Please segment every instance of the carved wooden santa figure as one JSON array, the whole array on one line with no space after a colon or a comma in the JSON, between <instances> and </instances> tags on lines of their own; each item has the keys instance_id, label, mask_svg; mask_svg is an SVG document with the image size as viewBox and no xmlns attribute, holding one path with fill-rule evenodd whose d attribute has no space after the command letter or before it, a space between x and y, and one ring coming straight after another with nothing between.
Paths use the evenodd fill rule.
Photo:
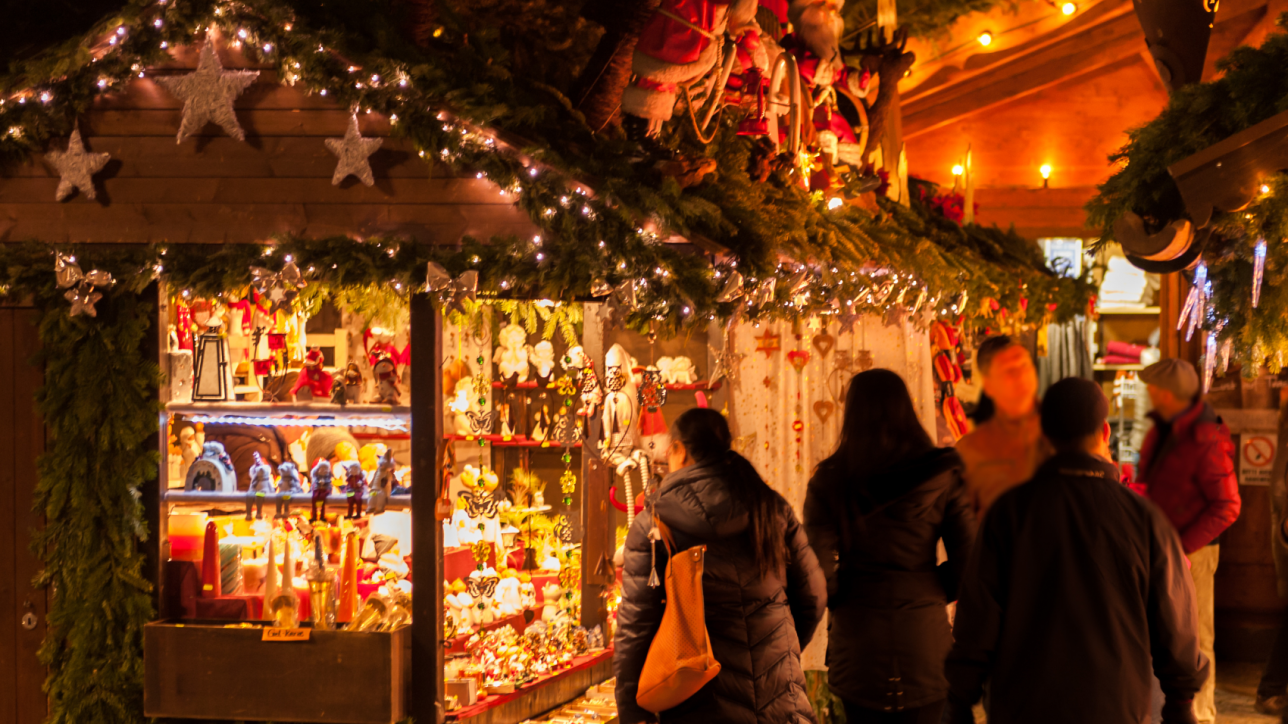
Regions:
<instances>
[{"instance_id":1,"label":"carved wooden santa figure","mask_svg":"<svg viewBox=\"0 0 1288 724\"><path fill-rule=\"evenodd\" d=\"M646 25L635 47L632 64L635 79L623 92L621 107L626 114L648 119L648 135L656 135L664 122L671 118L680 90L716 69L727 36L737 44L739 60L746 61L741 71L755 65L760 78L765 77L771 59L762 45L760 28L756 21L757 0L662 0L661 5ZM693 88L695 105L704 89Z\"/></svg>"},{"instance_id":2,"label":"carved wooden santa figure","mask_svg":"<svg viewBox=\"0 0 1288 724\"><path fill-rule=\"evenodd\" d=\"M332 376L323 369L324 357L321 350L314 348L307 353L296 381L290 392L297 401L309 402L316 398L326 399L331 392L333 383Z\"/></svg>"}]
</instances>

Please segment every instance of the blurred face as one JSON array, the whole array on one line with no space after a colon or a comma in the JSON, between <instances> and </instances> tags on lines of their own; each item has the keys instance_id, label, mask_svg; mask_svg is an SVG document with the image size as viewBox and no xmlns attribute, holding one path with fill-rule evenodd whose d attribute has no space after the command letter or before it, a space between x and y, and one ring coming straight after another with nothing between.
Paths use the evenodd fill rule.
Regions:
<instances>
[{"instance_id":1,"label":"blurred face","mask_svg":"<svg viewBox=\"0 0 1288 724\"><path fill-rule=\"evenodd\" d=\"M994 356L988 370L983 379L984 390L994 402L999 410L1009 416L1021 416L1031 411L1035 403L1038 384L1036 370L1027 350L1016 344L1004 350Z\"/></svg>"},{"instance_id":2,"label":"blurred face","mask_svg":"<svg viewBox=\"0 0 1288 724\"><path fill-rule=\"evenodd\" d=\"M1177 398L1174 393L1167 389L1156 386L1152 384L1146 384L1147 391L1154 409L1165 418L1171 418L1181 413L1188 407L1187 403Z\"/></svg>"},{"instance_id":3,"label":"blurred face","mask_svg":"<svg viewBox=\"0 0 1288 724\"><path fill-rule=\"evenodd\" d=\"M676 438L668 446L666 455L668 464L668 468L670 472L675 472L689 465L691 461L687 455L687 451L683 444Z\"/></svg>"}]
</instances>

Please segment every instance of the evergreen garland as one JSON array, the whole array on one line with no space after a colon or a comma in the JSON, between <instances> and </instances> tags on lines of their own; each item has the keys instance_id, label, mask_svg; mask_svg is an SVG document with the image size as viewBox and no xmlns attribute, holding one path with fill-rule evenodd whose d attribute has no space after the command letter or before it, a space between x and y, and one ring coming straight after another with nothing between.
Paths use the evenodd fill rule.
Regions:
<instances>
[{"instance_id":1,"label":"evergreen garland","mask_svg":"<svg viewBox=\"0 0 1288 724\"><path fill-rule=\"evenodd\" d=\"M46 522L31 545L45 565L36 583L50 590L47 634L38 654L49 670L46 688L51 705L50 724L94 724L138 721L141 717L143 689L143 627L153 616L149 582L142 575L143 556L139 545L148 535L140 496L140 486L158 475L159 455L148 439L157 434L159 368L145 353L152 306L138 295L148 278L137 273L141 253L114 251L93 263L125 279L137 280L103 290L96 318L68 316L68 303L50 281L53 268L48 246L0 247L0 286L33 300L38 309L44 384L37 394L38 408L50 433L46 451L40 458L35 507Z\"/></svg>"},{"instance_id":2,"label":"evergreen garland","mask_svg":"<svg viewBox=\"0 0 1288 724\"><path fill-rule=\"evenodd\" d=\"M752 181L747 170L754 142L736 135L737 112L723 114L718 140L707 147L695 143L679 118L665 136L675 153L715 157L719 172L688 190L660 171L649 154L627 139L595 136L552 81L564 83L584 57L589 33L584 22L557 3L529 2L538 26L562 27L566 45L538 63L514 26L439 2L423 49L401 39L397 9L368 3L290 4L282 0L216 3L209 0L174 0L163 5L137 0L86 37L26 64L3 85L19 90L0 110L0 127L19 131L0 135L0 160L20 161L66 133L99 93L117 89L138 72L169 58L161 46L191 43L197 30L217 25L225 38L244 38L246 53L277 66L280 78L349 105L390 115L396 132L412 140L426 161L491 180L511 195L541 229L540 240L505 237L464 241L458 249L429 252L454 274L477 267L486 293L570 300L587 296L596 282L636 284L641 305L630 317L637 326L660 319L669 330L733 313L735 305L716 301L726 267L694 263L694 254L662 241L673 234L708 238L732 251L726 265L746 275L748 292L763 278L778 277L780 290L772 304L745 310L752 316L887 311L872 291L896 275L907 306L927 287L934 312L959 314L986 325L998 314L1021 318L1030 300L1059 320L1084 311L1090 287L1053 276L1027 241L995 229L962 231L937 224L931 211L914 203L915 215L884 201L876 215L849 203L831 210L828 197L803 190L796 175L779 172L768 182ZM821 278L808 299L791 299L783 283L806 265ZM92 63L89 48L109 34L118 39L113 49ZM978 302L990 298L999 303L953 311L963 291ZM480 127L531 139L510 148ZM1010 262L999 265L990 254L999 248Z\"/></svg>"},{"instance_id":3,"label":"evergreen garland","mask_svg":"<svg viewBox=\"0 0 1288 724\"><path fill-rule=\"evenodd\" d=\"M1217 65L1225 74L1216 81L1186 86L1173 94L1166 109L1156 119L1130 132L1128 144L1109 159L1121 165L1087 205L1089 223L1101 227L1104 240L1114 239L1112 224L1129 210L1141 215L1151 233L1174 219L1189 218L1179 191L1167 170L1168 166L1288 108L1288 33L1275 32L1259 48L1239 47ZM1202 323L1201 339L1211 334L1218 349L1229 341L1231 361L1242 364L1245 372L1253 375L1265 364L1275 373L1285 364L1284 353L1288 351L1288 257L1288 177L1282 172L1262 181L1270 188L1239 213L1216 212L1211 223L1214 230L1202 254L1211 284L1211 300ZM1258 309L1252 309L1253 251L1258 239L1266 239L1268 250ZM1288 15L1281 16L1277 24L1283 29Z\"/></svg>"}]
</instances>

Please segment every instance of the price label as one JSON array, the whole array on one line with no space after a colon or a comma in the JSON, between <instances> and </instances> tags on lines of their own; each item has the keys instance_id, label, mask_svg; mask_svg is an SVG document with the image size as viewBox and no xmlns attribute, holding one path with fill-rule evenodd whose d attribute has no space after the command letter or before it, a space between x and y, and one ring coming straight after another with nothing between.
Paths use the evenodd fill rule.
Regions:
<instances>
[{"instance_id":1,"label":"price label","mask_svg":"<svg viewBox=\"0 0 1288 724\"><path fill-rule=\"evenodd\" d=\"M296 628L290 629L284 628L264 627L261 641L282 642L299 642L308 641L310 638L311 629L305 628Z\"/></svg>"}]
</instances>

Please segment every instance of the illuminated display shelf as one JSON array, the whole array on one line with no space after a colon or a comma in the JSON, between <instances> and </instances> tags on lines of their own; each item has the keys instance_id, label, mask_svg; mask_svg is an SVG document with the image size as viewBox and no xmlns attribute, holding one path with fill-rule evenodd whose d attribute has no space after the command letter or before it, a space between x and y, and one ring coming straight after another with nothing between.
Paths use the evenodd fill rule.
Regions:
<instances>
[{"instance_id":1,"label":"illuminated display shelf","mask_svg":"<svg viewBox=\"0 0 1288 724\"><path fill-rule=\"evenodd\" d=\"M244 505L248 499L257 500L246 491L230 492L195 490L190 491L176 488L167 490L164 495L165 502L173 504L192 504L215 505L224 504L240 506ZM411 505L411 495L407 494L389 495L386 507L391 510L400 510L409 509ZM312 505L310 492L292 494L287 504L292 508L307 508ZM343 492L334 492L328 495L326 503L329 506L342 506L347 504L348 498ZM286 494L272 493L263 495L264 506L275 505L278 500L286 498ZM364 511L367 497L365 493L361 498Z\"/></svg>"},{"instance_id":2,"label":"illuminated display shelf","mask_svg":"<svg viewBox=\"0 0 1288 724\"><path fill-rule=\"evenodd\" d=\"M375 428L395 433L409 432L410 407L373 404L354 404L343 406L326 403L280 403L234 402L198 403L168 403L165 408L168 415L181 414L198 423L209 424L240 424L291 427L350 427Z\"/></svg>"}]
</instances>

